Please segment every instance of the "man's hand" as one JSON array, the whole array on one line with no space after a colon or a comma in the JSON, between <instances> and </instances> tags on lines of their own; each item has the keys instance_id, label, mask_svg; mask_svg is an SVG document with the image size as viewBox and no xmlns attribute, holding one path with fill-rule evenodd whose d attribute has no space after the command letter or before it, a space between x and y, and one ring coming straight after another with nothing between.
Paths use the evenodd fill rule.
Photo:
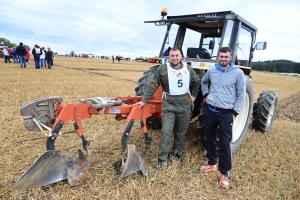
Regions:
<instances>
[{"instance_id":1,"label":"man's hand","mask_svg":"<svg viewBox=\"0 0 300 200\"><path fill-rule=\"evenodd\" d=\"M140 108L144 106L146 104L141 101L136 103L135 104L135 105L139 105L138 109L139 108Z\"/></svg>"},{"instance_id":2,"label":"man's hand","mask_svg":"<svg viewBox=\"0 0 300 200\"><path fill-rule=\"evenodd\" d=\"M191 95L192 103L194 102L196 98L192 96Z\"/></svg>"},{"instance_id":3,"label":"man's hand","mask_svg":"<svg viewBox=\"0 0 300 200\"><path fill-rule=\"evenodd\" d=\"M205 100L206 104L209 104L208 98L206 96Z\"/></svg>"}]
</instances>

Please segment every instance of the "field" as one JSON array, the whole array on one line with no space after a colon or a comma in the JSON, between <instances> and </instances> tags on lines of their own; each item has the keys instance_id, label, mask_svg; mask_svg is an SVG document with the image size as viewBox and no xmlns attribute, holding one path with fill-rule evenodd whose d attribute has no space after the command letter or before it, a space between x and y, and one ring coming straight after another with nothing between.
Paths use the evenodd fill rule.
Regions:
<instances>
[{"instance_id":1,"label":"field","mask_svg":"<svg viewBox=\"0 0 300 200\"><path fill-rule=\"evenodd\" d=\"M16 64L4 64L2 59L0 65L0 106L1 110L0 137L0 199L148 199L300 199L300 82L299 78L259 72L252 72L255 88L255 99L262 90L273 90L279 92L279 102L278 113L270 131L264 134L255 131L250 128L244 141L240 147L233 155L233 168L230 174L230 190L225 190L220 188L218 184L218 173L203 174L199 171L199 167L206 162L203 148L197 137L197 124L191 125L186 134L183 165L168 162L168 167L158 172L155 167L159 150L160 130L149 130L149 134L156 136L151 149L147 150L147 154L150 158L151 170L150 174L146 177L138 173L122 178L112 168L111 164L118 159L122 152L121 141L121 134L125 121L116 121L113 115L104 115L94 116L84 121L83 126L86 138L91 141L90 147L92 154L88 158L94 165L84 168L84 177L81 184L71 188L66 180L46 186L29 190L12 191L13 184L22 174L45 150L45 139L37 140L21 143L15 141L22 139L43 136L41 132L29 132L24 128L19 111L21 105L34 99L50 96L62 96L65 103L79 102L79 98L86 98L100 96L114 97L120 95L135 95L134 89L138 80L152 64L129 61L123 61L112 64L110 60L67 58L65 67L64 57L55 57L53 69L35 69L32 60L28 69L22 69ZM56 140L56 149L68 149L74 157L77 157L77 149L82 147L81 140L74 134L59 136ZM139 123L135 123L129 138L129 143L143 144L144 138L141 133ZM71 123L64 126L63 131L71 130Z\"/></svg>"}]
</instances>

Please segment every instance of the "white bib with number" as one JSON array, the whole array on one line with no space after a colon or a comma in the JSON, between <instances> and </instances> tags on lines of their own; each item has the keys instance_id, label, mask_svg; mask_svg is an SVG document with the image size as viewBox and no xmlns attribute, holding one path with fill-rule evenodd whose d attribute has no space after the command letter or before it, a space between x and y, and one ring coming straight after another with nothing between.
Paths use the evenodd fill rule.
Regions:
<instances>
[{"instance_id":1,"label":"white bib with number","mask_svg":"<svg viewBox=\"0 0 300 200\"><path fill-rule=\"evenodd\" d=\"M40 49L38 48L36 48L36 52L34 53L39 54L40 54Z\"/></svg>"},{"instance_id":2,"label":"white bib with number","mask_svg":"<svg viewBox=\"0 0 300 200\"><path fill-rule=\"evenodd\" d=\"M187 67L186 63L183 63L183 68L178 70L175 69L171 67L170 63L167 63L168 76L169 86L169 94L172 95L180 95L185 94L189 92L190 78L190 74L187 68Z\"/></svg>"}]
</instances>

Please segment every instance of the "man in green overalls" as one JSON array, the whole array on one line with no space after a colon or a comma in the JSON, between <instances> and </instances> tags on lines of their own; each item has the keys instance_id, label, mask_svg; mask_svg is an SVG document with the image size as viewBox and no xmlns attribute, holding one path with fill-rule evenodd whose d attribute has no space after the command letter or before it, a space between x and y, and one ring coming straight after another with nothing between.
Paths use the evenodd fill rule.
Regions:
<instances>
[{"instance_id":1,"label":"man in green overalls","mask_svg":"<svg viewBox=\"0 0 300 200\"><path fill-rule=\"evenodd\" d=\"M181 158L184 142L184 136L189 125L190 116L191 116L192 105L198 93L200 82L199 77L191 67L184 62L181 62L182 57L181 52L178 48L174 47L169 52L169 63L160 65L157 69L154 75L145 91L142 101L137 103L140 107L144 106L153 95L159 86L161 85L164 91L163 95L162 118L162 133L160 146L161 150L159 154L157 164L158 168L162 168L166 163L169 153L172 153L176 160L180 160ZM172 132L174 128L174 144L171 150ZM189 90L189 89L191 89L191 94Z\"/></svg>"}]
</instances>

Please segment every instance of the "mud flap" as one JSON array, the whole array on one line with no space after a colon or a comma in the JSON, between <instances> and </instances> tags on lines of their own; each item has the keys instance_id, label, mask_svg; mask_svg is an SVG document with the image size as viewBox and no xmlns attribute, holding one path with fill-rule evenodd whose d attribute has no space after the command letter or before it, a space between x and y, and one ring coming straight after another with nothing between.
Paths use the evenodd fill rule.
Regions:
<instances>
[{"instance_id":1,"label":"mud flap","mask_svg":"<svg viewBox=\"0 0 300 200\"><path fill-rule=\"evenodd\" d=\"M149 163L145 156L137 151L135 145L133 144L128 144L126 149L120 160L114 163L113 166L121 171L121 177L125 177L138 171L142 171L142 173L146 176L148 175L149 171Z\"/></svg>"},{"instance_id":2,"label":"mud flap","mask_svg":"<svg viewBox=\"0 0 300 200\"><path fill-rule=\"evenodd\" d=\"M77 184L79 179L82 175L82 169L76 160L70 155L68 150L52 150L46 152L39 157L24 173L16 182L13 188L14 190L29 189L46 185L57 182L62 180L67 179L70 185L73 186Z\"/></svg>"}]
</instances>

